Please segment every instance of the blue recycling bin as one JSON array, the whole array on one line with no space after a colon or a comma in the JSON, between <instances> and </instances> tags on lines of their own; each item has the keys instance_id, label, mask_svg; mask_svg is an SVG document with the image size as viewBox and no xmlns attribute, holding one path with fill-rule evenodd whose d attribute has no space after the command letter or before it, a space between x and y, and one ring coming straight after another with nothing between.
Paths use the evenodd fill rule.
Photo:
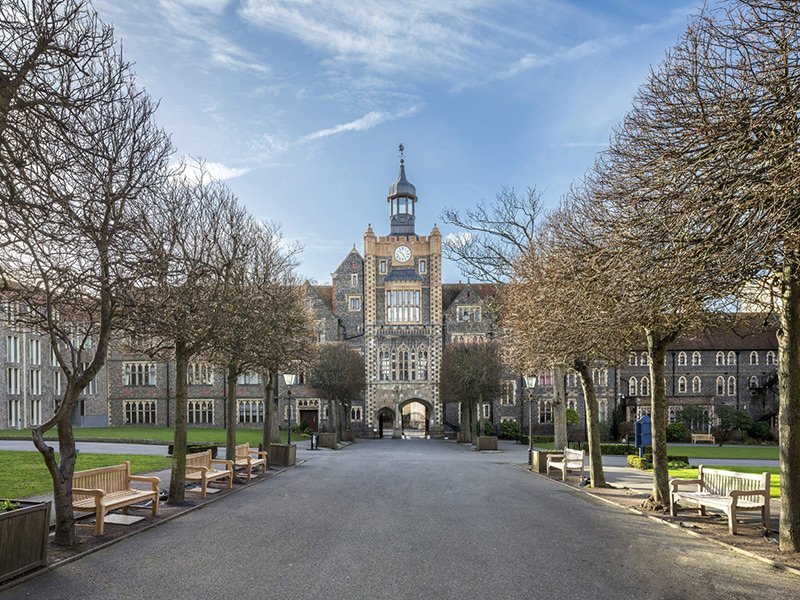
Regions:
<instances>
[{"instance_id":1,"label":"blue recycling bin","mask_svg":"<svg viewBox=\"0 0 800 600\"><path fill-rule=\"evenodd\" d=\"M643 456L644 447L652 446L652 439L651 418L649 415L645 415L636 421L635 426L635 446L637 447L640 458Z\"/></svg>"}]
</instances>

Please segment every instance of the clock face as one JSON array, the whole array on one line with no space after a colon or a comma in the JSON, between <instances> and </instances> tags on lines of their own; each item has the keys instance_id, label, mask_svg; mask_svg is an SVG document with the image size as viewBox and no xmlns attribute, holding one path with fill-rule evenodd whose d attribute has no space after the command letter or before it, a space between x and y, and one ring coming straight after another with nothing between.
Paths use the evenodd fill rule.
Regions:
<instances>
[{"instance_id":1,"label":"clock face","mask_svg":"<svg viewBox=\"0 0 800 600\"><path fill-rule=\"evenodd\" d=\"M410 248L404 245L401 245L396 248L394 252L394 257L398 262L402 263L406 262L410 260L412 254Z\"/></svg>"}]
</instances>

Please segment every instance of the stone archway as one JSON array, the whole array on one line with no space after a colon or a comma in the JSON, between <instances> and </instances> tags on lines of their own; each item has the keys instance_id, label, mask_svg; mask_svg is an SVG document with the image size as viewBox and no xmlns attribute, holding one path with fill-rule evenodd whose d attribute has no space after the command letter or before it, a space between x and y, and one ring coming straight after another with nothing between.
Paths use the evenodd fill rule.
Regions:
<instances>
[{"instance_id":1,"label":"stone archway","mask_svg":"<svg viewBox=\"0 0 800 600\"><path fill-rule=\"evenodd\" d=\"M389 438L393 437L395 425L395 411L388 407L384 407L377 411L375 418L378 426L378 438L390 437Z\"/></svg>"},{"instance_id":2,"label":"stone archway","mask_svg":"<svg viewBox=\"0 0 800 600\"><path fill-rule=\"evenodd\" d=\"M402 419L402 427L403 435L408 438L425 438L429 436L432 417L434 413L432 404L429 402L420 398L409 398L399 404L399 408Z\"/></svg>"}]
</instances>

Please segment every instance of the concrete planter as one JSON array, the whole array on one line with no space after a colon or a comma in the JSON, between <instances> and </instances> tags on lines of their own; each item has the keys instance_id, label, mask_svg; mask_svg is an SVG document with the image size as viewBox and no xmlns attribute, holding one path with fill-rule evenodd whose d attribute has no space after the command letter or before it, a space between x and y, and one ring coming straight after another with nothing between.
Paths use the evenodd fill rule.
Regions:
<instances>
[{"instance_id":1,"label":"concrete planter","mask_svg":"<svg viewBox=\"0 0 800 600\"><path fill-rule=\"evenodd\" d=\"M477 439L477 451L494 450L498 450L498 436L479 436Z\"/></svg>"},{"instance_id":2,"label":"concrete planter","mask_svg":"<svg viewBox=\"0 0 800 600\"><path fill-rule=\"evenodd\" d=\"M538 473L546 473L546 465L548 455L561 454L564 451L550 450L541 451L539 450L534 450L532 454L531 463L531 470Z\"/></svg>"},{"instance_id":3,"label":"concrete planter","mask_svg":"<svg viewBox=\"0 0 800 600\"><path fill-rule=\"evenodd\" d=\"M280 467L285 467L294 466L296 462L296 453L297 447L293 444L271 444L269 452L269 464Z\"/></svg>"},{"instance_id":4,"label":"concrete planter","mask_svg":"<svg viewBox=\"0 0 800 600\"><path fill-rule=\"evenodd\" d=\"M466 433L462 431L458 431L456 435L456 439L457 443L464 443L467 441L466 438Z\"/></svg>"},{"instance_id":5,"label":"concrete planter","mask_svg":"<svg viewBox=\"0 0 800 600\"><path fill-rule=\"evenodd\" d=\"M355 440L355 435L353 431L352 430L348 430L343 432L342 441L350 442L354 442Z\"/></svg>"},{"instance_id":6,"label":"concrete planter","mask_svg":"<svg viewBox=\"0 0 800 600\"><path fill-rule=\"evenodd\" d=\"M6 512L0 513L0 569L0 583L22 574L32 569L46 565L50 517L50 502L30 502L13 500L20 508Z\"/></svg>"},{"instance_id":7,"label":"concrete planter","mask_svg":"<svg viewBox=\"0 0 800 600\"><path fill-rule=\"evenodd\" d=\"M319 442L319 447L333 449L337 449L337 444L336 433L320 433Z\"/></svg>"}]
</instances>

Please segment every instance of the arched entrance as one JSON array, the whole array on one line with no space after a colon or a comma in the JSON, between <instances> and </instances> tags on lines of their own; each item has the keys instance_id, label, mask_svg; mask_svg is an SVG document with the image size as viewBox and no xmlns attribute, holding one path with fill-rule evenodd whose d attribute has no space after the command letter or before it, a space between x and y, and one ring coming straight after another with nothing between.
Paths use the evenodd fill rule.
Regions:
<instances>
[{"instance_id":1,"label":"arched entrance","mask_svg":"<svg viewBox=\"0 0 800 600\"><path fill-rule=\"evenodd\" d=\"M429 436L430 432L430 423L433 412L431 404L424 400L417 398L412 398L405 401L400 404L400 410L402 418L403 435L407 438L425 438Z\"/></svg>"},{"instance_id":2,"label":"arched entrance","mask_svg":"<svg viewBox=\"0 0 800 600\"><path fill-rule=\"evenodd\" d=\"M376 413L376 420L378 424L378 435L380 439L385 437L392 438L395 424L395 411L388 407L383 407Z\"/></svg>"}]
</instances>

